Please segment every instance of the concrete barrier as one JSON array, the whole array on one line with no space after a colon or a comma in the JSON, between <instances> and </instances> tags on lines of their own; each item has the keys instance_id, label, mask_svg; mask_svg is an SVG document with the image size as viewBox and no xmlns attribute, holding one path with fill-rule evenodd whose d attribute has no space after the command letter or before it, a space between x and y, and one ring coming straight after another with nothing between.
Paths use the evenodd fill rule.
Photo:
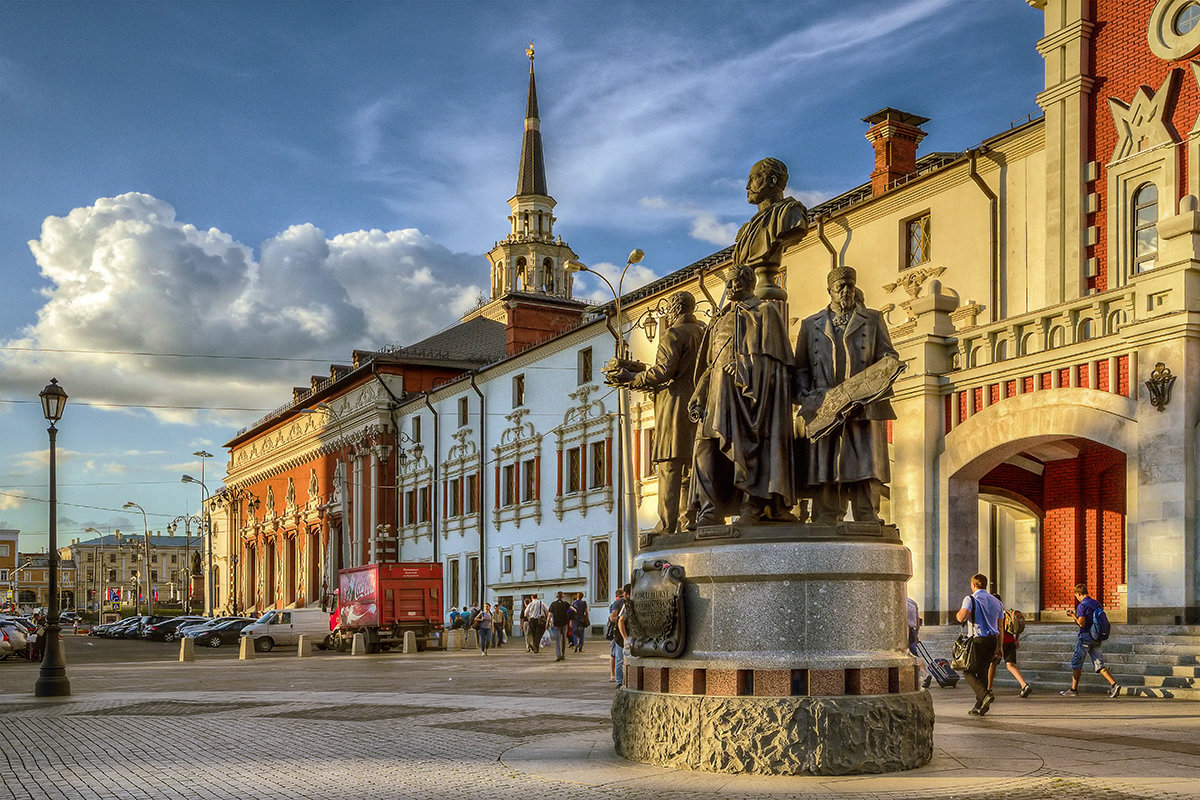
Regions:
<instances>
[{"instance_id":1,"label":"concrete barrier","mask_svg":"<svg viewBox=\"0 0 1200 800\"><path fill-rule=\"evenodd\" d=\"M195 661L194 640L190 638L185 637L180 639L179 662L190 662Z\"/></svg>"},{"instance_id":2,"label":"concrete barrier","mask_svg":"<svg viewBox=\"0 0 1200 800\"><path fill-rule=\"evenodd\" d=\"M256 657L253 638L249 636L239 637L239 660L252 660Z\"/></svg>"},{"instance_id":3,"label":"concrete barrier","mask_svg":"<svg viewBox=\"0 0 1200 800\"><path fill-rule=\"evenodd\" d=\"M450 651L463 649L464 645L464 637L462 629L451 629L443 632L443 639L445 649Z\"/></svg>"},{"instance_id":4,"label":"concrete barrier","mask_svg":"<svg viewBox=\"0 0 1200 800\"><path fill-rule=\"evenodd\" d=\"M366 654L366 644L364 635L360 633L355 633L352 638L351 655L354 656Z\"/></svg>"},{"instance_id":5,"label":"concrete barrier","mask_svg":"<svg viewBox=\"0 0 1200 800\"><path fill-rule=\"evenodd\" d=\"M478 635L476 630L467 628L465 632L465 642L464 647L473 649L478 647Z\"/></svg>"},{"instance_id":6,"label":"concrete barrier","mask_svg":"<svg viewBox=\"0 0 1200 800\"><path fill-rule=\"evenodd\" d=\"M411 631L405 631L403 638L403 644L402 651L404 654L417 653L417 641L415 632Z\"/></svg>"},{"instance_id":7,"label":"concrete barrier","mask_svg":"<svg viewBox=\"0 0 1200 800\"><path fill-rule=\"evenodd\" d=\"M309 642L310 636L302 634L298 636L297 651L297 657L307 657L311 656L311 646Z\"/></svg>"}]
</instances>

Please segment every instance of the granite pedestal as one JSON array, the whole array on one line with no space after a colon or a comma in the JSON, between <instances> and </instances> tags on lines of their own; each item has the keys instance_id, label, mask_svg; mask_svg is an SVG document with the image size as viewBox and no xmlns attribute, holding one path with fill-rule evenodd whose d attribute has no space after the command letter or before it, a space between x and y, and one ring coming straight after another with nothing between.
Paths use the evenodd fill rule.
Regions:
<instances>
[{"instance_id":1,"label":"granite pedestal","mask_svg":"<svg viewBox=\"0 0 1200 800\"><path fill-rule=\"evenodd\" d=\"M661 561L684 569L685 646L681 658L626 657L624 683L612 706L616 752L630 760L681 768L768 774L844 774L897 771L919 767L932 758L932 699L918 684L918 663L907 651L906 582L911 575L911 556L891 526L846 526L775 525L744 528L703 529L695 534L658 539L638 555L637 566Z\"/></svg>"}]
</instances>

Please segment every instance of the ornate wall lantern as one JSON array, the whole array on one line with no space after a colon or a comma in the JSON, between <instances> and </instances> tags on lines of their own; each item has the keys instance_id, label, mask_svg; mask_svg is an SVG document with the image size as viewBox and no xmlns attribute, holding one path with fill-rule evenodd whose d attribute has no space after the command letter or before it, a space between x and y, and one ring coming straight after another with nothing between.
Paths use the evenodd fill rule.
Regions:
<instances>
[{"instance_id":1,"label":"ornate wall lantern","mask_svg":"<svg viewBox=\"0 0 1200 800\"><path fill-rule=\"evenodd\" d=\"M1161 413L1169 403L1171 390L1176 378L1163 362L1157 362L1150 378L1144 382L1151 395L1151 404Z\"/></svg>"}]
</instances>

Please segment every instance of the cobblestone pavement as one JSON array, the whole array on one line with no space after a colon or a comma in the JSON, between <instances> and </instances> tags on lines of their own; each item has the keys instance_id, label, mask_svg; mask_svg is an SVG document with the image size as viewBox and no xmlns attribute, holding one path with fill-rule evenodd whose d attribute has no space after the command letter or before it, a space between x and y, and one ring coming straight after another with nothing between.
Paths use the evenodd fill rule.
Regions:
<instances>
[{"instance_id":1,"label":"cobblestone pavement","mask_svg":"<svg viewBox=\"0 0 1200 800\"><path fill-rule=\"evenodd\" d=\"M967 717L968 695L963 689L933 692L937 717L934 761L921 769L892 775L788 778L680 772L626 762L612 753L608 714L612 692L605 655L595 648L560 665L510 646L483 658L472 652L361 656L322 654L304 660L282 651L239 662L232 648L202 653L196 663L177 664L172 646L70 638L67 643L73 694L66 698L33 698L38 665L0 662L0 798L140 800L148 798L217 798L302 800L343 796L358 798L504 798L570 800L577 798L890 798L964 798L1125 800L1130 798L1200 798L1200 706L1147 699L1061 698L1047 687L1027 700L1002 695L985 719Z\"/></svg>"}]
</instances>

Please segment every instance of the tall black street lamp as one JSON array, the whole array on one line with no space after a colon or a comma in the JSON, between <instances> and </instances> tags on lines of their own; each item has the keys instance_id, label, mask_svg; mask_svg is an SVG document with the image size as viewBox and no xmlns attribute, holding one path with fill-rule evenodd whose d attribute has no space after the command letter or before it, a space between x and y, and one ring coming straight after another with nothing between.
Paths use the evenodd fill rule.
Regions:
<instances>
[{"instance_id":1,"label":"tall black street lamp","mask_svg":"<svg viewBox=\"0 0 1200 800\"><path fill-rule=\"evenodd\" d=\"M58 592L59 557L57 547L56 422L61 418L68 396L53 378L40 394L44 415L49 422L49 512L48 529L49 593L48 622L43 658L38 679L35 684L35 696L42 697L71 695L70 684L66 674L66 666L61 650L60 606Z\"/></svg>"},{"instance_id":2,"label":"tall black street lamp","mask_svg":"<svg viewBox=\"0 0 1200 800\"><path fill-rule=\"evenodd\" d=\"M122 508L128 509L133 508L137 508L142 514L144 522L144 543L143 566L142 570L145 574L145 589L147 608L146 612L148 616L153 613L152 608L152 599L150 577L150 540L148 532L148 524L145 511L140 505L132 501L127 501Z\"/></svg>"}]
</instances>

